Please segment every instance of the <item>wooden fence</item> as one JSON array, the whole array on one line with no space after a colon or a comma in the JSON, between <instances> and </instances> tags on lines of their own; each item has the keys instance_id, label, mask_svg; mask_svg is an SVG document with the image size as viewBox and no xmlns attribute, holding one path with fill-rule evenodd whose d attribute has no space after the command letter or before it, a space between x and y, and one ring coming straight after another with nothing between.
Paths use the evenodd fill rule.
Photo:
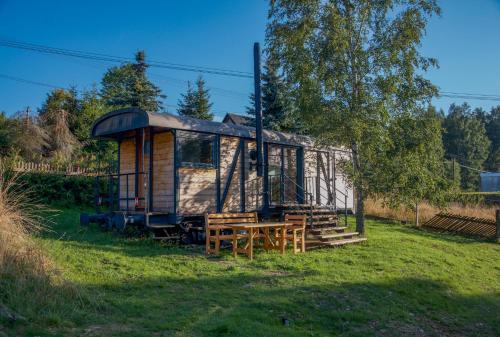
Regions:
<instances>
[{"instance_id":1,"label":"wooden fence","mask_svg":"<svg viewBox=\"0 0 500 337\"><path fill-rule=\"evenodd\" d=\"M69 175L76 175L89 176L104 175L110 172L106 169L100 169L88 168L82 167L78 165L69 165L63 166L53 165L48 163L44 163L28 162L21 161L17 162L13 165L13 170L16 172L28 172L47 173Z\"/></svg>"},{"instance_id":2,"label":"wooden fence","mask_svg":"<svg viewBox=\"0 0 500 337\"><path fill-rule=\"evenodd\" d=\"M474 235L493 238L498 237L500 230L500 213L497 209L496 216L496 221L488 219L464 216L448 213L439 213L422 225L424 227L439 231L470 235Z\"/></svg>"}]
</instances>

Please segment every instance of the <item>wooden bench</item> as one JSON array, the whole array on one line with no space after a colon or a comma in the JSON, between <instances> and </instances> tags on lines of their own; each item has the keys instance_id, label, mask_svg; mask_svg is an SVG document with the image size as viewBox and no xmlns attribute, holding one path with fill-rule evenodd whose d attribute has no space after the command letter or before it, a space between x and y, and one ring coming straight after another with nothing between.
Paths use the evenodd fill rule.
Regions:
<instances>
[{"instance_id":1,"label":"wooden bench","mask_svg":"<svg viewBox=\"0 0 500 337\"><path fill-rule=\"evenodd\" d=\"M299 215L285 214L285 223L293 225L286 228L287 233L286 238L288 241L292 241L294 255L298 252L305 252L305 228L307 220L306 215ZM298 247L299 242L300 246Z\"/></svg>"},{"instance_id":2,"label":"wooden bench","mask_svg":"<svg viewBox=\"0 0 500 337\"><path fill-rule=\"evenodd\" d=\"M257 212L250 212L248 213L211 213L213 214L206 213L205 216L206 247L206 255L213 254L219 255L220 249L220 245L222 240L232 241L234 237L233 236L232 229L228 225L232 224L253 223L258 223ZM214 247L212 249L212 242ZM240 236L238 233L238 239Z\"/></svg>"}]
</instances>

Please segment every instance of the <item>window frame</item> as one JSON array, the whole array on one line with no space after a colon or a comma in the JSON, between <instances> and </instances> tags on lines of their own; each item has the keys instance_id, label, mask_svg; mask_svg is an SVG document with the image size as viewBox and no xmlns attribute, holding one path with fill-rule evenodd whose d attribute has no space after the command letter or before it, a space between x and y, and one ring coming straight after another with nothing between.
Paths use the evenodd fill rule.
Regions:
<instances>
[{"instance_id":1,"label":"window frame","mask_svg":"<svg viewBox=\"0 0 500 337\"><path fill-rule=\"evenodd\" d=\"M186 131L182 131L177 133L177 145L179 162L178 163L179 167L190 168L194 168L217 169L217 151L216 147L217 141L217 135L209 133L198 132L190 131ZM183 159L182 140L188 139L195 140L198 138L203 138L199 141L204 141L208 140L211 144L211 163L208 163L185 161Z\"/></svg>"}]
</instances>

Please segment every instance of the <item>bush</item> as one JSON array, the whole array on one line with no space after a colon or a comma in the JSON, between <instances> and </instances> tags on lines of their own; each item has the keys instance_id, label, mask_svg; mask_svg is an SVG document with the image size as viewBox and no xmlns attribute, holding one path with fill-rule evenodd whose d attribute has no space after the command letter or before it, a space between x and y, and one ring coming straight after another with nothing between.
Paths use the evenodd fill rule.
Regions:
<instances>
[{"instance_id":1,"label":"bush","mask_svg":"<svg viewBox=\"0 0 500 337\"><path fill-rule=\"evenodd\" d=\"M95 205L94 195L95 191L95 178L86 176L68 176L60 174L42 173L26 173L19 176L19 182L27 186L30 190L37 198L38 202L49 205L54 204L68 207L75 206L84 206L86 207ZM101 191L105 190L105 181L101 180L99 187Z\"/></svg>"}]
</instances>

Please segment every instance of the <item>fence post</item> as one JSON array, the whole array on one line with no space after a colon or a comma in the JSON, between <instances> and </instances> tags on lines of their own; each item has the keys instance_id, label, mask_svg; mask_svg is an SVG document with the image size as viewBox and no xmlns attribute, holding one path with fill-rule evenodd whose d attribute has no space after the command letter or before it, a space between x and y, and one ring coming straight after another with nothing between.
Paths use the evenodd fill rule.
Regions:
<instances>
[{"instance_id":1,"label":"fence post","mask_svg":"<svg viewBox=\"0 0 500 337\"><path fill-rule=\"evenodd\" d=\"M496 212L496 239L498 240L500 237L500 209L497 209Z\"/></svg>"}]
</instances>

